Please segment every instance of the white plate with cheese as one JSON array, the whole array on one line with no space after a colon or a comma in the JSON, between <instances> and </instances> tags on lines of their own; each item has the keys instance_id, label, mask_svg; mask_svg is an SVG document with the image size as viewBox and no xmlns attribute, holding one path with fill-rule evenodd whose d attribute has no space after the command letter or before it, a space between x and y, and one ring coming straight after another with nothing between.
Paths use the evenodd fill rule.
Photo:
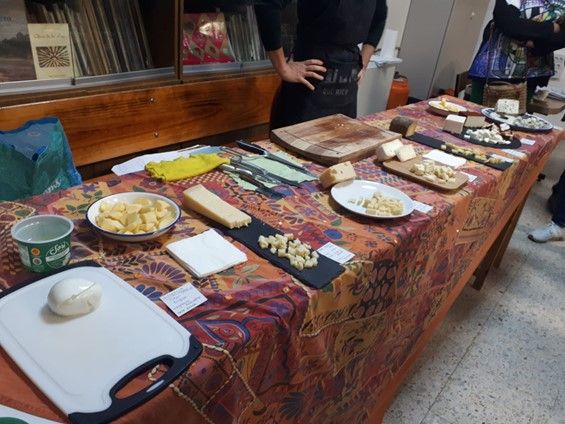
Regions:
<instances>
[{"instance_id":1,"label":"white plate with cheese","mask_svg":"<svg viewBox=\"0 0 565 424\"><path fill-rule=\"evenodd\" d=\"M376 182L364 180L352 180L335 185L331 191L333 199L344 208L352 212L368 217L384 219L392 219L406 216L413 212L414 205L410 197L401 191L392 187Z\"/></svg>"},{"instance_id":2,"label":"white plate with cheese","mask_svg":"<svg viewBox=\"0 0 565 424\"><path fill-rule=\"evenodd\" d=\"M124 192L105 197L91 204L86 213L87 221L99 232L109 238L120 241L131 242L141 242L157 238L169 231L179 219L181 214L179 206L167 197L153 193L135 192Z\"/></svg>"},{"instance_id":3,"label":"white plate with cheese","mask_svg":"<svg viewBox=\"0 0 565 424\"><path fill-rule=\"evenodd\" d=\"M441 100L433 100L427 103L431 110L435 113L442 116L446 116L450 114L457 114L461 112L467 112L467 108L452 102L450 102L442 98Z\"/></svg>"}]
</instances>

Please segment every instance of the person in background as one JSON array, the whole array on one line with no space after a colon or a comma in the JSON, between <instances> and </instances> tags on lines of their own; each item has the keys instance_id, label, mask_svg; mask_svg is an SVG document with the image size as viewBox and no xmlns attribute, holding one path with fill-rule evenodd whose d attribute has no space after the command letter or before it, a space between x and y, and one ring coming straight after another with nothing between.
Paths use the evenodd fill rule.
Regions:
<instances>
[{"instance_id":1,"label":"person in background","mask_svg":"<svg viewBox=\"0 0 565 424\"><path fill-rule=\"evenodd\" d=\"M257 0L255 7L260 35L271 62L283 81L274 101L271 116L271 128L274 129L338 113L352 117L356 117L358 83L363 76L383 32L387 15L387 7L386 0L297 0L298 20L294 50L290 59L285 58L281 43L281 12L292 0ZM357 46L363 43L362 50Z\"/></svg>"},{"instance_id":2,"label":"person in background","mask_svg":"<svg viewBox=\"0 0 565 424\"><path fill-rule=\"evenodd\" d=\"M528 237L533 241L541 243L552 241L565 240L565 170L561 176L559 181L552 189L552 194L548 201L548 205L552 215L552 220L549 224L531 231Z\"/></svg>"},{"instance_id":3,"label":"person in background","mask_svg":"<svg viewBox=\"0 0 565 424\"><path fill-rule=\"evenodd\" d=\"M469 71L469 76L472 80L471 102L483 104L483 93L487 75L489 80L516 83L527 80L529 103L537 86L546 86L554 71L553 51L558 49L563 42L565 35L562 29L563 17L565 13L565 0L496 0L492 21L485 27L482 43ZM491 35L491 26L494 22L494 28Z\"/></svg>"}]
</instances>

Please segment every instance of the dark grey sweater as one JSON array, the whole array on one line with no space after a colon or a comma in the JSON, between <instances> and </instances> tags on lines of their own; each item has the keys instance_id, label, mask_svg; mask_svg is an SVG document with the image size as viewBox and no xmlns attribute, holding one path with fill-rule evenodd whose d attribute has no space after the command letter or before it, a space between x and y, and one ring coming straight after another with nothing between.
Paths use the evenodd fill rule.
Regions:
<instances>
[{"instance_id":1,"label":"dark grey sweater","mask_svg":"<svg viewBox=\"0 0 565 424\"><path fill-rule=\"evenodd\" d=\"M319 43L326 42L337 45L350 46L362 43L370 44L376 47L383 32L387 15L387 7L386 0L351 0L347 1L339 0L298 0L298 16L297 39L304 42ZM267 51L273 51L281 47L281 12L292 0L258 0L255 7L261 38ZM348 4L347 13L343 13L338 5Z\"/></svg>"}]
</instances>

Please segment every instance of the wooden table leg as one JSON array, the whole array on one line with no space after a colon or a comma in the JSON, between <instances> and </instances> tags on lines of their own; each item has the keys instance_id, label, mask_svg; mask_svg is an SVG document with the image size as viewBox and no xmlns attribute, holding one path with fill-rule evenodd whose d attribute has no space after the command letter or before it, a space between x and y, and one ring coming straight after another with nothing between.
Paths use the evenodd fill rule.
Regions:
<instances>
[{"instance_id":1,"label":"wooden table leg","mask_svg":"<svg viewBox=\"0 0 565 424\"><path fill-rule=\"evenodd\" d=\"M489 271L493 266L498 268L519 220L529 194L529 192L518 206L505 226L485 256L485 257L474 273L475 278L471 286L477 290L481 290Z\"/></svg>"},{"instance_id":2,"label":"wooden table leg","mask_svg":"<svg viewBox=\"0 0 565 424\"><path fill-rule=\"evenodd\" d=\"M529 196L529 191L527 195L524 200L518 208L511 219L510 226L506 232L504 238L499 246L499 248L493 263L494 267L497 268L499 267L505 252L516 227L525 205L526 201Z\"/></svg>"}]
</instances>

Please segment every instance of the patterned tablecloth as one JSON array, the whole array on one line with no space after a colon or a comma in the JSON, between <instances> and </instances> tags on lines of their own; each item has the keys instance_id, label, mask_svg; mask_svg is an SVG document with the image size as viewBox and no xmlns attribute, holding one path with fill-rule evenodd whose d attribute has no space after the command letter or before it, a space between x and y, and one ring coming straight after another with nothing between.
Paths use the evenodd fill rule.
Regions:
<instances>
[{"instance_id":1,"label":"patterned tablecloth","mask_svg":"<svg viewBox=\"0 0 565 424\"><path fill-rule=\"evenodd\" d=\"M240 423L367 423L369 412L467 268L507 206L525 187L535 165L545 162L561 136L557 131L543 135L520 134L536 142L521 148L522 159L493 148L487 149L515 159L517 163L504 173L469 161L463 170L477 178L455 194L442 194L388 173L368 159L354 164L359 177L398 187L413 198L434 208L428 213L416 211L407 218L383 221L361 217L340 209L318 183L306 183L300 188L279 187L287 197L277 202L243 190L222 172L213 172L199 177L165 185L147 178L144 173L108 178L54 194L42 195L20 203L0 202L0 286L9 287L31 276L22 269L9 229L14 222L33 213L56 213L74 219L72 261L95 260L131 284L138 291L164 308L160 296L192 280L189 274L165 253L164 244L200 233L212 224L192 213L185 213L171 232L158 240L137 244L124 244L102 238L89 228L83 217L90 202L112 193L135 190L159 193L179 201L182 190L199 182L237 206L276 227L295 234L317 248L330 241L357 255L346 266L346 272L321 291L310 289L239 244L250 259L247 263L194 283L209 300L178 320L205 345L203 354L174 384L150 401L122 418L120 422L137 423L175 422ZM0 351L0 403L48 418L63 420L63 416L18 370L4 352ZM384 129L398 113L418 120L420 132L465 146L465 142L440 131L442 118L427 113L424 103L376 114L362 120ZM163 371L155 369L141 380L153 379ZM311 171L318 172L324 168L307 162ZM415 145L419 152L429 148ZM269 142L262 145L275 150Z\"/></svg>"}]
</instances>

